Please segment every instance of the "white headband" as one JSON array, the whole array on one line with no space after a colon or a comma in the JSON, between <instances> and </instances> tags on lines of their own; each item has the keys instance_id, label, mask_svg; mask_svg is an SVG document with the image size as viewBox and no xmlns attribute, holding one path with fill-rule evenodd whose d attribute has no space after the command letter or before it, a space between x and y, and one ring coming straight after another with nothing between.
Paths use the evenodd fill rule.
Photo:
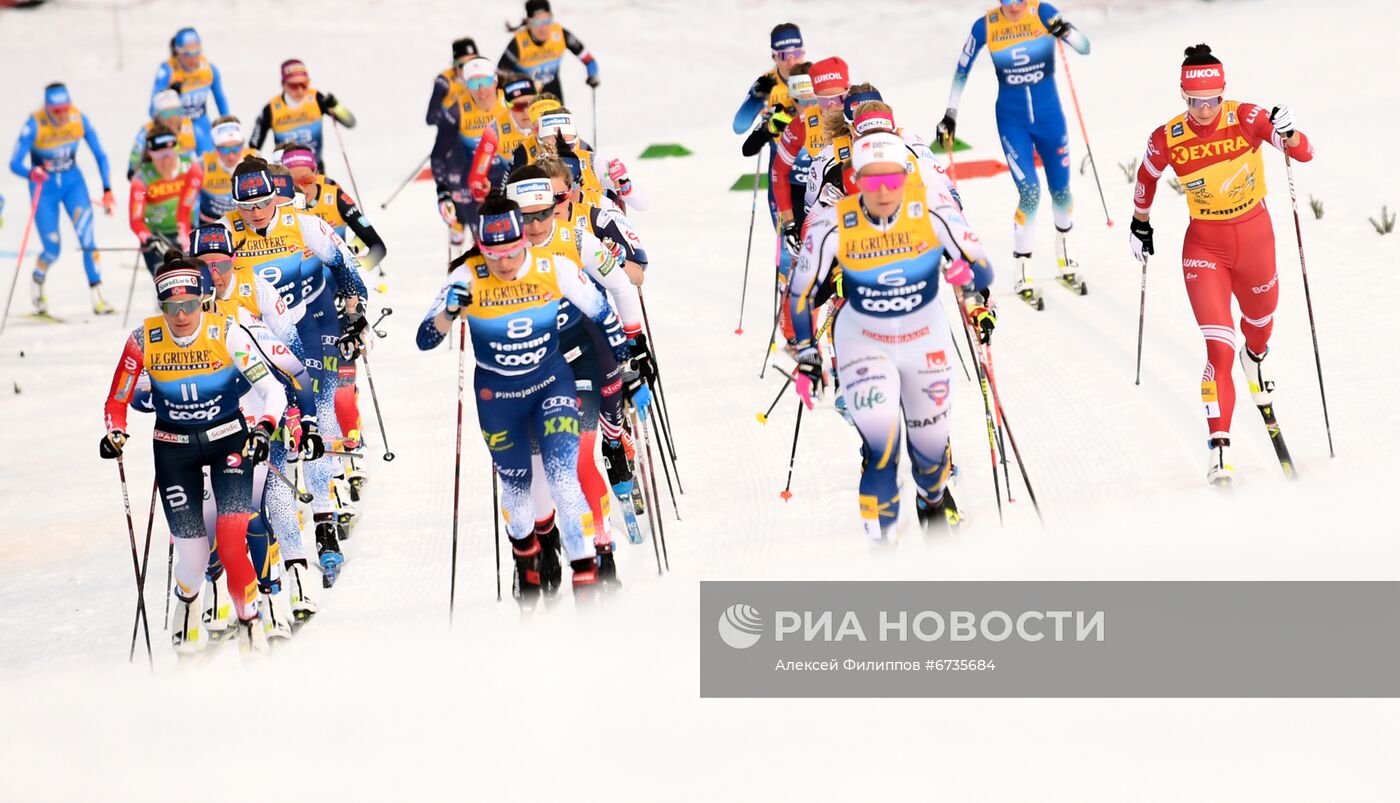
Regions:
<instances>
[{"instance_id":1,"label":"white headband","mask_svg":"<svg viewBox=\"0 0 1400 803\"><path fill-rule=\"evenodd\" d=\"M506 189L506 197L510 200L514 201L522 208L533 206L554 206L554 196L552 184L549 179L526 179L509 184Z\"/></svg>"},{"instance_id":2,"label":"white headband","mask_svg":"<svg viewBox=\"0 0 1400 803\"><path fill-rule=\"evenodd\" d=\"M153 106L156 112L168 111L180 109L182 106L180 95L172 89L167 89L156 93L153 99Z\"/></svg>"},{"instance_id":3,"label":"white headband","mask_svg":"<svg viewBox=\"0 0 1400 803\"><path fill-rule=\"evenodd\" d=\"M866 166L877 163L893 163L904 165L907 160L908 149L902 139L896 134L884 132L877 132L858 138L853 145L852 162L854 171L860 173Z\"/></svg>"},{"instance_id":4,"label":"white headband","mask_svg":"<svg viewBox=\"0 0 1400 803\"><path fill-rule=\"evenodd\" d=\"M231 143L243 143L244 138L240 123L234 122L226 122L214 126L212 130L212 140L217 145Z\"/></svg>"},{"instance_id":5,"label":"white headband","mask_svg":"<svg viewBox=\"0 0 1400 803\"><path fill-rule=\"evenodd\" d=\"M540 117L537 126L537 136L540 141L553 138L557 132L564 135L565 139L576 138L578 135L571 115L560 113L549 113Z\"/></svg>"},{"instance_id":6,"label":"white headband","mask_svg":"<svg viewBox=\"0 0 1400 803\"><path fill-rule=\"evenodd\" d=\"M806 97L812 95L814 91L812 79L810 75L806 74L795 74L789 76L787 80L787 85L790 96L795 97Z\"/></svg>"}]
</instances>

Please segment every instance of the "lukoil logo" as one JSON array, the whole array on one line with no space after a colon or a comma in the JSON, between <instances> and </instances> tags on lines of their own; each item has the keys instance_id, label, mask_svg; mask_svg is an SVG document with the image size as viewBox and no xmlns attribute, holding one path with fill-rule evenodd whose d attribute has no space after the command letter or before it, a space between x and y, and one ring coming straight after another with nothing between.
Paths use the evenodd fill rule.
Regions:
<instances>
[{"instance_id":1,"label":"lukoil logo","mask_svg":"<svg viewBox=\"0 0 1400 803\"><path fill-rule=\"evenodd\" d=\"M736 603L725 609L719 618L717 624L718 633L725 644L734 649L746 649L757 643L762 635L762 618L758 610L748 604Z\"/></svg>"}]
</instances>

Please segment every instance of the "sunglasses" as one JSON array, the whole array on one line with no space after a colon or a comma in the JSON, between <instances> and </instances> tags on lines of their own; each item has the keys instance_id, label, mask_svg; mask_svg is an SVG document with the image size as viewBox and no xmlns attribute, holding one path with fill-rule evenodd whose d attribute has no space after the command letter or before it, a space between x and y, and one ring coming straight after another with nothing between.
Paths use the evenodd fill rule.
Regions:
<instances>
[{"instance_id":1,"label":"sunglasses","mask_svg":"<svg viewBox=\"0 0 1400 803\"><path fill-rule=\"evenodd\" d=\"M175 155L177 148L174 145L161 148L151 148L147 151L152 158L160 158Z\"/></svg>"},{"instance_id":2,"label":"sunglasses","mask_svg":"<svg viewBox=\"0 0 1400 803\"><path fill-rule=\"evenodd\" d=\"M572 190L569 190L562 193L556 193L553 195L554 201L556 207L569 201L572 194Z\"/></svg>"},{"instance_id":3,"label":"sunglasses","mask_svg":"<svg viewBox=\"0 0 1400 803\"><path fill-rule=\"evenodd\" d=\"M220 154L227 155L237 155L241 153L244 147L242 144L235 145L217 146L217 150Z\"/></svg>"},{"instance_id":4,"label":"sunglasses","mask_svg":"<svg viewBox=\"0 0 1400 803\"><path fill-rule=\"evenodd\" d=\"M902 173L859 176L856 181L859 188L862 192L868 192L872 193L880 189L896 191L904 187L907 179L907 173Z\"/></svg>"},{"instance_id":5,"label":"sunglasses","mask_svg":"<svg viewBox=\"0 0 1400 803\"><path fill-rule=\"evenodd\" d=\"M278 197L274 194L262 199L250 201L235 201L238 208L248 210L262 210L275 203Z\"/></svg>"},{"instance_id":6,"label":"sunglasses","mask_svg":"<svg viewBox=\"0 0 1400 803\"><path fill-rule=\"evenodd\" d=\"M165 315L174 316L179 313L192 314L196 312L200 307L202 303L202 299L196 297L183 300L164 300L160 302L160 308Z\"/></svg>"},{"instance_id":7,"label":"sunglasses","mask_svg":"<svg viewBox=\"0 0 1400 803\"><path fill-rule=\"evenodd\" d=\"M823 109L830 109L842 107L844 104L846 95L844 92L838 95L830 96L815 95L814 98L815 102Z\"/></svg>"},{"instance_id":8,"label":"sunglasses","mask_svg":"<svg viewBox=\"0 0 1400 803\"><path fill-rule=\"evenodd\" d=\"M223 258L221 259L203 261L209 268L220 273L225 273L234 267L234 260L231 258Z\"/></svg>"},{"instance_id":9,"label":"sunglasses","mask_svg":"<svg viewBox=\"0 0 1400 803\"><path fill-rule=\"evenodd\" d=\"M160 119L175 119L183 116L183 109L172 109L168 110L163 110L157 113L157 117Z\"/></svg>"},{"instance_id":10,"label":"sunglasses","mask_svg":"<svg viewBox=\"0 0 1400 803\"><path fill-rule=\"evenodd\" d=\"M57 115L67 114L71 109L71 105L64 104L66 105L48 106L47 110L50 114Z\"/></svg>"},{"instance_id":11,"label":"sunglasses","mask_svg":"<svg viewBox=\"0 0 1400 803\"><path fill-rule=\"evenodd\" d=\"M555 211L555 207L552 206L543 210L536 212L524 212L522 209L522 216L524 224L538 223L549 221L554 217Z\"/></svg>"},{"instance_id":12,"label":"sunglasses","mask_svg":"<svg viewBox=\"0 0 1400 803\"><path fill-rule=\"evenodd\" d=\"M773 57L775 61L801 61L806 53L803 49L787 49L783 50L773 51Z\"/></svg>"},{"instance_id":13,"label":"sunglasses","mask_svg":"<svg viewBox=\"0 0 1400 803\"><path fill-rule=\"evenodd\" d=\"M549 25L553 23L553 19L552 16L547 16L543 17L534 17L529 20L529 25L532 27L541 27Z\"/></svg>"},{"instance_id":14,"label":"sunglasses","mask_svg":"<svg viewBox=\"0 0 1400 803\"><path fill-rule=\"evenodd\" d=\"M297 81L289 81L284 84L288 89L293 90L303 91L309 88L309 81L301 80Z\"/></svg>"},{"instance_id":15,"label":"sunglasses","mask_svg":"<svg viewBox=\"0 0 1400 803\"><path fill-rule=\"evenodd\" d=\"M1189 107L1199 109L1215 108L1223 102L1223 96L1216 96L1214 97L1205 98L1187 97L1186 99Z\"/></svg>"},{"instance_id":16,"label":"sunglasses","mask_svg":"<svg viewBox=\"0 0 1400 803\"><path fill-rule=\"evenodd\" d=\"M482 255L486 260L496 262L512 259L524 253L528 246L523 239L512 246L505 246L495 249L481 244L480 248Z\"/></svg>"},{"instance_id":17,"label":"sunglasses","mask_svg":"<svg viewBox=\"0 0 1400 803\"><path fill-rule=\"evenodd\" d=\"M519 99L512 102L511 106L513 110L518 112L525 111L534 100L534 97Z\"/></svg>"},{"instance_id":18,"label":"sunglasses","mask_svg":"<svg viewBox=\"0 0 1400 803\"><path fill-rule=\"evenodd\" d=\"M191 48L186 48L178 49L177 52L178 56L191 57L202 55L202 47L193 47Z\"/></svg>"},{"instance_id":19,"label":"sunglasses","mask_svg":"<svg viewBox=\"0 0 1400 803\"><path fill-rule=\"evenodd\" d=\"M479 77L467 79L465 83L469 90L478 90L485 89L496 84L496 77L492 76L490 77Z\"/></svg>"}]
</instances>

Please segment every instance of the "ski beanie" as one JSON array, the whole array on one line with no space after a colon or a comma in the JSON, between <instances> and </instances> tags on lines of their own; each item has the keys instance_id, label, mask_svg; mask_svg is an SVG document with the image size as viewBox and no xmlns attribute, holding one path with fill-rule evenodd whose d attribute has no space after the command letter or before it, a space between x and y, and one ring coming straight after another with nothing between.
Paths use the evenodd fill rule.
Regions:
<instances>
[{"instance_id":1,"label":"ski beanie","mask_svg":"<svg viewBox=\"0 0 1400 803\"><path fill-rule=\"evenodd\" d=\"M858 173L871 164L882 163L893 163L904 165L908 154L907 146L899 136L890 132L877 131L857 139L853 145L852 162L853 169Z\"/></svg>"},{"instance_id":2,"label":"ski beanie","mask_svg":"<svg viewBox=\"0 0 1400 803\"><path fill-rule=\"evenodd\" d=\"M871 101L883 101L881 94L873 88L867 91L851 93L846 99L844 105L844 118L849 123L855 123L855 110L860 104ZM857 130L857 134L861 133Z\"/></svg>"},{"instance_id":3,"label":"ski beanie","mask_svg":"<svg viewBox=\"0 0 1400 803\"><path fill-rule=\"evenodd\" d=\"M542 12L552 13L549 0L528 0L525 4L525 13L527 17L532 16L538 12Z\"/></svg>"},{"instance_id":4,"label":"ski beanie","mask_svg":"<svg viewBox=\"0 0 1400 803\"><path fill-rule=\"evenodd\" d=\"M71 105L71 98L67 88L64 84L60 83L50 84L45 90L44 97L44 102L46 107L55 108L63 108Z\"/></svg>"},{"instance_id":5,"label":"ski beanie","mask_svg":"<svg viewBox=\"0 0 1400 803\"><path fill-rule=\"evenodd\" d=\"M178 49L187 49L202 46L201 38L195 29L190 27L186 27L179 30L174 36L171 42L173 48Z\"/></svg>"},{"instance_id":6,"label":"ski beanie","mask_svg":"<svg viewBox=\"0 0 1400 803\"><path fill-rule=\"evenodd\" d=\"M773 29L770 36L771 50L776 51L799 49L803 47L802 35L798 26L792 23L782 23Z\"/></svg>"},{"instance_id":7,"label":"ski beanie","mask_svg":"<svg viewBox=\"0 0 1400 803\"><path fill-rule=\"evenodd\" d=\"M1205 44L1199 44L1187 48L1181 71L1181 89L1188 94L1204 96L1212 96L1222 94L1225 86L1225 80L1222 62L1211 53L1211 48Z\"/></svg>"},{"instance_id":8,"label":"ski beanie","mask_svg":"<svg viewBox=\"0 0 1400 803\"><path fill-rule=\"evenodd\" d=\"M521 75L511 75L502 86L502 91L507 102L512 103L519 99L528 97L532 98L537 94L534 82L530 77Z\"/></svg>"},{"instance_id":9,"label":"ski beanie","mask_svg":"<svg viewBox=\"0 0 1400 803\"><path fill-rule=\"evenodd\" d=\"M231 192L235 202L252 202L275 194L274 187L265 161L249 157L234 168Z\"/></svg>"},{"instance_id":10,"label":"ski beanie","mask_svg":"<svg viewBox=\"0 0 1400 803\"><path fill-rule=\"evenodd\" d=\"M158 125L151 130L146 139L146 151L152 152L177 148L178 139L175 133L166 127Z\"/></svg>"},{"instance_id":11,"label":"ski beanie","mask_svg":"<svg viewBox=\"0 0 1400 803\"><path fill-rule=\"evenodd\" d=\"M280 70L281 76L281 80L284 84L290 80L297 77L309 78L308 70L300 59L290 59L283 62Z\"/></svg>"},{"instance_id":12,"label":"ski beanie","mask_svg":"<svg viewBox=\"0 0 1400 803\"><path fill-rule=\"evenodd\" d=\"M476 231L476 241L481 251L486 254L501 254L509 252L524 236L522 215L516 202L497 195L483 204Z\"/></svg>"},{"instance_id":13,"label":"ski beanie","mask_svg":"<svg viewBox=\"0 0 1400 803\"><path fill-rule=\"evenodd\" d=\"M479 50L474 40L470 36L455 40L452 44L452 49L454 61L458 61L479 55Z\"/></svg>"},{"instance_id":14,"label":"ski beanie","mask_svg":"<svg viewBox=\"0 0 1400 803\"><path fill-rule=\"evenodd\" d=\"M234 246L231 232L222 225L206 225L198 228L191 233L189 245L191 255L196 257L206 254L216 254L228 256L232 256L234 252Z\"/></svg>"},{"instance_id":15,"label":"ski beanie","mask_svg":"<svg viewBox=\"0 0 1400 803\"><path fill-rule=\"evenodd\" d=\"M849 77L849 69L847 64L841 57L831 57L814 63L811 68L810 73L812 77L814 91L819 94L832 89L847 90L850 84Z\"/></svg>"}]
</instances>

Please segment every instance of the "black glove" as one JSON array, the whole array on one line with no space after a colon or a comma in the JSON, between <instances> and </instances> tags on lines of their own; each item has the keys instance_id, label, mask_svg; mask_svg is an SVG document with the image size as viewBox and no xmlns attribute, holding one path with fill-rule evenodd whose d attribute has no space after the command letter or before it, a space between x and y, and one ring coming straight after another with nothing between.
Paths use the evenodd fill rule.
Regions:
<instances>
[{"instance_id":1,"label":"black glove","mask_svg":"<svg viewBox=\"0 0 1400 803\"><path fill-rule=\"evenodd\" d=\"M249 460L252 465L256 465L267 460L270 454L270 440L273 429L272 425L265 421L261 421L250 431L241 454Z\"/></svg>"},{"instance_id":2,"label":"black glove","mask_svg":"<svg viewBox=\"0 0 1400 803\"><path fill-rule=\"evenodd\" d=\"M334 95L329 93L322 94L318 93L321 107L323 111L329 113L338 103L338 102Z\"/></svg>"},{"instance_id":3,"label":"black glove","mask_svg":"<svg viewBox=\"0 0 1400 803\"><path fill-rule=\"evenodd\" d=\"M99 454L102 459L115 459L121 457L124 445L128 437L124 431L115 429L108 432L101 440L99 444Z\"/></svg>"},{"instance_id":4,"label":"black glove","mask_svg":"<svg viewBox=\"0 0 1400 803\"><path fill-rule=\"evenodd\" d=\"M1135 255L1141 262L1145 255L1155 254L1153 242L1153 228L1149 221L1144 221L1133 217L1130 221L1130 234L1134 241L1132 244Z\"/></svg>"},{"instance_id":5,"label":"black glove","mask_svg":"<svg viewBox=\"0 0 1400 803\"><path fill-rule=\"evenodd\" d=\"M315 421L302 420L302 434L299 451L303 460L313 461L319 459L325 455L325 445L323 437L320 435Z\"/></svg>"},{"instance_id":6,"label":"black glove","mask_svg":"<svg viewBox=\"0 0 1400 803\"><path fill-rule=\"evenodd\" d=\"M786 221L782 227L782 235L784 246L793 256L797 255L801 248L802 242L802 237L801 228L796 221Z\"/></svg>"},{"instance_id":7,"label":"black glove","mask_svg":"<svg viewBox=\"0 0 1400 803\"><path fill-rule=\"evenodd\" d=\"M645 333L639 333L629 339L632 369L637 372L641 380L649 384L654 384L656 376L656 366L650 351Z\"/></svg>"},{"instance_id":8,"label":"black glove","mask_svg":"<svg viewBox=\"0 0 1400 803\"><path fill-rule=\"evenodd\" d=\"M781 136L784 131L793 119L792 114L784 107L780 105L775 105L770 110L766 126L768 131L775 139Z\"/></svg>"},{"instance_id":9,"label":"black glove","mask_svg":"<svg viewBox=\"0 0 1400 803\"><path fill-rule=\"evenodd\" d=\"M341 335L337 342L337 347L342 358L347 362L352 361L364 352L365 344L361 334L369 327L364 314L357 311L344 313L341 320Z\"/></svg>"},{"instance_id":10,"label":"black glove","mask_svg":"<svg viewBox=\"0 0 1400 803\"><path fill-rule=\"evenodd\" d=\"M600 83L600 79L595 75L591 75L586 78L586 84L591 88L597 88Z\"/></svg>"},{"instance_id":11,"label":"black glove","mask_svg":"<svg viewBox=\"0 0 1400 803\"><path fill-rule=\"evenodd\" d=\"M776 78L770 74L764 74L757 79L752 86L751 91L752 97L759 100L766 100L777 83Z\"/></svg>"},{"instance_id":12,"label":"black glove","mask_svg":"<svg viewBox=\"0 0 1400 803\"><path fill-rule=\"evenodd\" d=\"M983 297L976 293L964 297L964 308L980 342L985 345L989 344L997 322L996 312Z\"/></svg>"},{"instance_id":13,"label":"black glove","mask_svg":"<svg viewBox=\"0 0 1400 803\"><path fill-rule=\"evenodd\" d=\"M947 149L951 149L955 141L956 117L956 111L952 109L948 109L936 129L936 140Z\"/></svg>"},{"instance_id":14,"label":"black glove","mask_svg":"<svg viewBox=\"0 0 1400 803\"><path fill-rule=\"evenodd\" d=\"M1046 26L1049 33L1056 38L1063 38L1069 31L1071 27L1063 18L1057 15Z\"/></svg>"}]
</instances>

